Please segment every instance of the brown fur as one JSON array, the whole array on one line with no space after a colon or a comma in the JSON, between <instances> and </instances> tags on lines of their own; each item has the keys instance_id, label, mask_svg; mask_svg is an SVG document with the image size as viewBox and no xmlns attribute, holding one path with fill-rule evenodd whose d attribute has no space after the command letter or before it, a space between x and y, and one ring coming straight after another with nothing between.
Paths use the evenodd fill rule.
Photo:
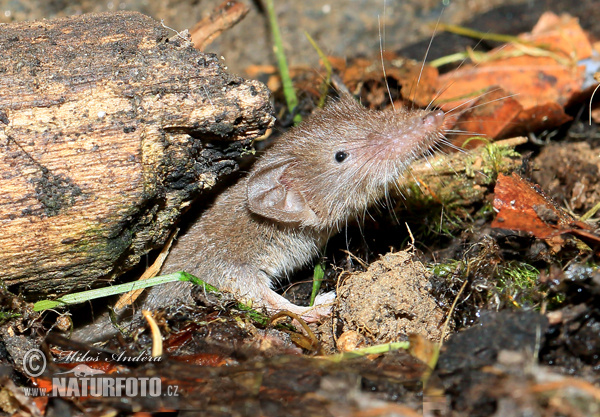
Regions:
<instances>
[{"instance_id":1,"label":"brown fur","mask_svg":"<svg viewBox=\"0 0 600 417\"><path fill-rule=\"evenodd\" d=\"M349 219L364 214L368 207L384 196L413 160L428 152L443 136L444 112L423 110L375 111L364 108L351 97L342 97L285 134L258 160L248 175L220 195L215 202L175 244L160 273L165 274L183 270L223 290L232 292L242 299L252 300L255 306L265 307L271 311L289 310L312 322L330 311L330 306L302 307L293 304L272 290L272 282L287 276L296 269L311 262L332 234L337 232ZM177 282L151 288L142 309L153 309L191 300L189 283ZM77 336L87 339L105 333L109 327L107 322L90 326ZM336 161L336 154L343 151L348 156L342 162Z\"/></svg>"},{"instance_id":2,"label":"brown fur","mask_svg":"<svg viewBox=\"0 0 600 417\"><path fill-rule=\"evenodd\" d=\"M177 243L173 248L161 272L168 273L184 270L223 290L230 291L245 299L253 300L254 304L273 310L291 310L311 321L328 312L326 307L312 309L294 305L271 289L272 281L285 276L314 259L331 234L336 232L350 218L362 214L369 206L382 197L412 161L427 151L440 138L444 115L442 111L432 112L423 110L379 111L368 110L349 97L344 97L323 110L317 111L309 120L285 134L262 156L248 175L222 194ZM171 303L174 298L188 298L190 284L174 283L151 290L146 307L155 307ZM341 150L348 154L344 162L337 162L335 156Z\"/></svg>"}]
</instances>

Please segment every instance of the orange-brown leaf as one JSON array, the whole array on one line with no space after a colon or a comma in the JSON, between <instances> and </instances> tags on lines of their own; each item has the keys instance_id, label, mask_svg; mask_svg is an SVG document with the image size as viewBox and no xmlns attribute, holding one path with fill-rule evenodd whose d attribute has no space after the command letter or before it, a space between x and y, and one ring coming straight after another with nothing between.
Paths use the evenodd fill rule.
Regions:
<instances>
[{"instance_id":1,"label":"orange-brown leaf","mask_svg":"<svg viewBox=\"0 0 600 417\"><path fill-rule=\"evenodd\" d=\"M510 112L500 115L494 114L495 106L489 106L489 112L483 108L481 118L495 118L497 126L505 126L501 129L497 129L495 134L484 128L479 131L496 138L506 135L545 129L557 126L571 119L563 110L581 91L584 79L584 67L576 65L578 61L590 56L592 48L587 36L575 18L547 13L542 16L532 33L520 36L528 44L506 45L488 53L489 60L476 65L467 65L440 77L440 88L445 88L442 109L448 110L469 100L492 86L498 86L522 106L522 110L516 117ZM519 56L509 56L519 50L523 53Z\"/></svg>"},{"instance_id":2,"label":"orange-brown leaf","mask_svg":"<svg viewBox=\"0 0 600 417\"><path fill-rule=\"evenodd\" d=\"M597 254L600 247L600 236L592 232L589 225L575 219L569 214L560 208L537 187L519 176L514 172L511 177L500 173L495 189L494 208L498 213L496 219L492 222L491 227L529 232L537 238L544 239L555 250L559 250L564 242L562 235L569 233L576 236L594 248Z\"/></svg>"}]
</instances>

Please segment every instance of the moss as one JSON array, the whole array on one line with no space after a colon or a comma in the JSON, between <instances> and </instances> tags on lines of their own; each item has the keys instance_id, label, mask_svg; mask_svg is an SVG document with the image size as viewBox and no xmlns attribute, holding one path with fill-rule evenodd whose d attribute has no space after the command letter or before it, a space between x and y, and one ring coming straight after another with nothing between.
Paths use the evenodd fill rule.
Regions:
<instances>
[{"instance_id":1,"label":"moss","mask_svg":"<svg viewBox=\"0 0 600 417\"><path fill-rule=\"evenodd\" d=\"M1 324L9 320L17 317L21 317L21 314L18 313L13 311L0 311L0 324Z\"/></svg>"},{"instance_id":2,"label":"moss","mask_svg":"<svg viewBox=\"0 0 600 417\"><path fill-rule=\"evenodd\" d=\"M402 194L405 200L406 211L410 213L428 213L426 222L416 222L414 230L417 240L429 240L437 235L453 238L465 231L470 232L475 226L475 222L491 220L494 214L492 203L488 196L492 193L498 173L513 170L521 163L521 156L511 145L491 143L464 154L451 154L432 161L433 169L424 172L417 181L402 183ZM411 217L402 213L403 218Z\"/></svg>"},{"instance_id":3,"label":"moss","mask_svg":"<svg viewBox=\"0 0 600 417\"><path fill-rule=\"evenodd\" d=\"M556 303L560 301L554 295L549 298L546 286L539 282L540 271L535 266L525 262L511 260L507 261L502 258L500 248L490 239L479 244L471 246L464 254L464 260L449 259L443 262L429 265L429 269L438 279L436 292L441 293L440 297L445 298L444 303L451 304L459 297L456 313L454 319L457 323L468 323L475 319L480 311L484 309L540 309L544 303ZM462 293L460 289L466 281L468 282Z\"/></svg>"},{"instance_id":4,"label":"moss","mask_svg":"<svg viewBox=\"0 0 600 417\"><path fill-rule=\"evenodd\" d=\"M474 178L478 175L481 179L483 184L489 185L496 182L498 173L507 171L511 169L511 164L514 159L521 159L521 155L511 147L507 146L500 146L495 143L490 143L482 146L482 151L467 158L465 164L465 172L467 177ZM478 136L476 139L481 140Z\"/></svg>"},{"instance_id":5,"label":"moss","mask_svg":"<svg viewBox=\"0 0 600 417\"><path fill-rule=\"evenodd\" d=\"M495 277L496 285L496 291L504 296L504 298L518 308L522 308L526 306L534 306L538 307L543 298L543 294L540 290L538 283L538 278L540 274L537 268L524 262L516 261L510 261L499 266L497 276Z\"/></svg>"}]
</instances>

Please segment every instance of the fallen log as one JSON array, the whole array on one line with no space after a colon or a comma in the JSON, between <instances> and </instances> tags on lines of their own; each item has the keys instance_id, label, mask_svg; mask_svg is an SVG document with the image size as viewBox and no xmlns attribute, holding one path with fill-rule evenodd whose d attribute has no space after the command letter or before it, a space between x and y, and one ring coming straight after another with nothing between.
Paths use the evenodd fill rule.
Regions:
<instances>
[{"instance_id":1,"label":"fallen log","mask_svg":"<svg viewBox=\"0 0 600 417\"><path fill-rule=\"evenodd\" d=\"M220 177L237 169L235 158L249 140L263 134L273 121L268 91L263 84L227 74L216 56L197 51L187 39L169 32L159 23L135 11L86 15L54 20L0 25L0 199L0 280L18 290L31 293L60 294L110 281L139 262L142 255L164 244L175 222L192 200L215 185Z\"/></svg>"}]
</instances>

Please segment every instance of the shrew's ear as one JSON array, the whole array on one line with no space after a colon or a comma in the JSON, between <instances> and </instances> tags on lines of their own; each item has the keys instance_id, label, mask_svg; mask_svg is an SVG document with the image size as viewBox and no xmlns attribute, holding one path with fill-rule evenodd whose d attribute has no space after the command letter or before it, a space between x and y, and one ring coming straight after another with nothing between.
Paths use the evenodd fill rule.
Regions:
<instances>
[{"instance_id":1,"label":"shrew's ear","mask_svg":"<svg viewBox=\"0 0 600 417\"><path fill-rule=\"evenodd\" d=\"M249 207L252 212L267 218L286 223L300 223L304 225L308 225L315 224L318 220L316 214L309 206L301 190L296 189L285 181L285 172L290 163L283 163L277 165L264 167L251 174L248 179L247 188Z\"/></svg>"}]
</instances>

